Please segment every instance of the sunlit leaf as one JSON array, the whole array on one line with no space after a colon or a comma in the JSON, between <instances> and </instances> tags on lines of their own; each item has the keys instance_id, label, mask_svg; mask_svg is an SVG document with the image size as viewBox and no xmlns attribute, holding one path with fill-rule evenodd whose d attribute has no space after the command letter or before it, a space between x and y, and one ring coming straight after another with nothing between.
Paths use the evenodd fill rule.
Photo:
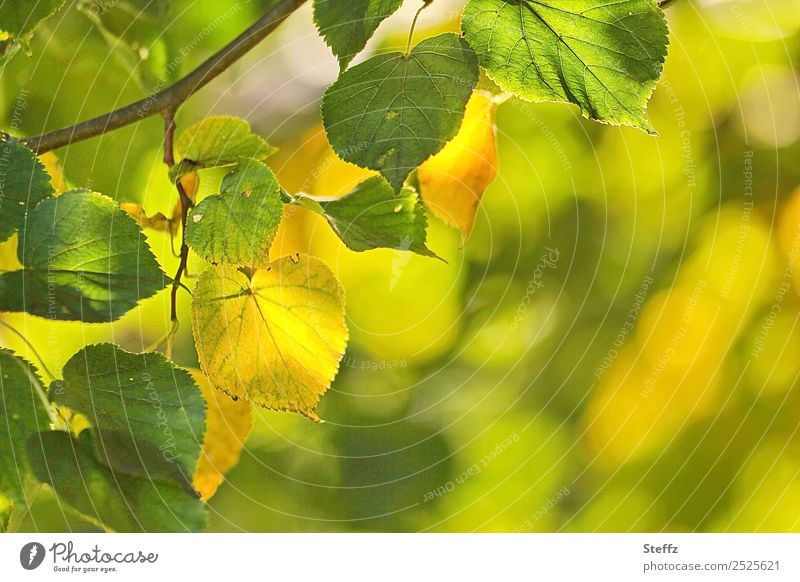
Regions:
<instances>
[{"instance_id":1,"label":"sunlit leaf","mask_svg":"<svg viewBox=\"0 0 800 582\"><path fill-rule=\"evenodd\" d=\"M224 475L238 463L242 448L252 426L251 404L244 400L235 400L229 396L213 388L200 370L189 370L197 385L200 389L206 402L206 431L202 451L193 480L194 488L199 492L201 499L206 500L212 497L223 480Z\"/></svg>"},{"instance_id":2,"label":"sunlit leaf","mask_svg":"<svg viewBox=\"0 0 800 582\"><path fill-rule=\"evenodd\" d=\"M57 403L84 414L93 428L97 459L116 471L150 479L167 479L189 486L196 469L205 427L205 405L202 395L187 372L177 368L160 353L132 354L109 343L85 347L71 358L63 368L63 381L54 382L50 397Z\"/></svg>"},{"instance_id":3,"label":"sunlit leaf","mask_svg":"<svg viewBox=\"0 0 800 582\"><path fill-rule=\"evenodd\" d=\"M242 119L226 116L212 116L204 119L185 130L176 143L177 153L182 162L173 169L173 178L182 175L193 169L225 166L237 163L244 158L263 160L272 155L277 150L262 138L252 132L249 123Z\"/></svg>"},{"instance_id":4,"label":"sunlit leaf","mask_svg":"<svg viewBox=\"0 0 800 582\"><path fill-rule=\"evenodd\" d=\"M630 125L651 133L655 132L645 112L647 102L660 76L667 51L668 38L666 22L662 12L652 0L625 0L613 2L598 0L469 0L461 23L465 38L475 50L488 75L502 88L529 101L552 101L577 104L585 117L617 125Z\"/></svg>"},{"instance_id":5,"label":"sunlit leaf","mask_svg":"<svg viewBox=\"0 0 800 582\"><path fill-rule=\"evenodd\" d=\"M64 4L66 0L37 0L33 2L29 0L6 0L0 3L0 66L4 59L14 54L20 45L26 46L36 28L45 20L57 12ZM1 33L6 33L5 39Z\"/></svg>"},{"instance_id":6,"label":"sunlit leaf","mask_svg":"<svg viewBox=\"0 0 800 582\"><path fill-rule=\"evenodd\" d=\"M269 250L281 220L282 206L278 181L268 167L255 160L246 160L223 179L220 194L207 197L191 210L187 221L186 240L191 248L210 263L243 266L265 266L269 261Z\"/></svg>"},{"instance_id":7,"label":"sunlit leaf","mask_svg":"<svg viewBox=\"0 0 800 582\"><path fill-rule=\"evenodd\" d=\"M436 256L426 245L427 218L415 192L411 187L404 187L400 193L395 194L391 187L382 177L376 176L361 183L353 191L341 198L330 200L319 200L301 195L298 199L299 203L325 217L338 236L353 251L364 251L379 248L388 248L411 251L428 256Z\"/></svg>"},{"instance_id":8,"label":"sunlit leaf","mask_svg":"<svg viewBox=\"0 0 800 582\"><path fill-rule=\"evenodd\" d=\"M200 531L205 525L205 506L195 493L170 482L132 477L126 474L113 471L96 460L93 454L92 431L85 431L77 440L64 432L39 433L28 441L34 472L39 480L49 484L60 499L91 520L115 531L126 532L153 532Z\"/></svg>"},{"instance_id":9,"label":"sunlit leaf","mask_svg":"<svg viewBox=\"0 0 800 582\"><path fill-rule=\"evenodd\" d=\"M333 52L337 56L342 69L346 68L355 55L362 51L382 21L395 12L401 5L404 0L350 0L346 1L338 0L314 0L314 19L320 33Z\"/></svg>"},{"instance_id":10,"label":"sunlit leaf","mask_svg":"<svg viewBox=\"0 0 800 582\"><path fill-rule=\"evenodd\" d=\"M326 92L322 104L323 121L331 144L338 155L344 160L381 172L396 191L400 190L407 176L426 159L443 148L446 142L455 136L460 126L468 99L477 83L479 71L475 54L462 38L452 32L422 40L409 54L398 52L378 55L344 72Z\"/></svg>"},{"instance_id":11,"label":"sunlit leaf","mask_svg":"<svg viewBox=\"0 0 800 582\"><path fill-rule=\"evenodd\" d=\"M285 257L271 264L267 270L255 270L251 276L233 268L211 267L201 275L194 291L192 306L192 326L199 359L204 373L215 388L267 408L295 412L319 421L315 411L318 402L335 376L347 342L343 293L331 271L320 261L312 257Z\"/></svg>"},{"instance_id":12,"label":"sunlit leaf","mask_svg":"<svg viewBox=\"0 0 800 582\"><path fill-rule=\"evenodd\" d=\"M497 100L493 95L483 91L476 91L468 103L463 124L457 136L440 152L420 166L417 174L421 195L427 207L439 218L448 224L460 229L466 238L471 234L478 206L484 191L496 177L498 170L498 162L494 123Z\"/></svg>"},{"instance_id":13,"label":"sunlit leaf","mask_svg":"<svg viewBox=\"0 0 800 582\"><path fill-rule=\"evenodd\" d=\"M19 261L26 269L0 274L0 311L23 311L53 319L78 320L88 323L114 321L137 305L139 301L152 295L166 286L167 280L134 220L119 208L113 200L97 193L75 190L42 202L29 215L18 249Z\"/></svg>"},{"instance_id":14,"label":"sunlit leaf","mask_svg":"<svg viewBox=\"0 0 800 582\"><path fill-rule=\"evenodd\" d=\"M13 138L0 139L0 155L2 162L0 169L3 173L0 188L0 212L2 216L0 223L0 242L6 240L16 231L24 227L28 215L38 203L52 195L53 189L50 183L50 176L46 173L43 165L29 149Z\"/></svg>"},{"instance_id":15,"label":"sunlit leaf","mask_svg":"<svg viewBox=\"0 0 800 582\"><path fill-rule=\"evenodd\" d=\"M41 390L41 383L36 370L31 364L7 350L0 349L0 496L5 496L14 507L25 509L30 501L27 497L28 488L35 483L26 447L27 439L41 431L48 429L50 421L46 406L34 386L38 384Z\"/></svg>"}]
</instances>

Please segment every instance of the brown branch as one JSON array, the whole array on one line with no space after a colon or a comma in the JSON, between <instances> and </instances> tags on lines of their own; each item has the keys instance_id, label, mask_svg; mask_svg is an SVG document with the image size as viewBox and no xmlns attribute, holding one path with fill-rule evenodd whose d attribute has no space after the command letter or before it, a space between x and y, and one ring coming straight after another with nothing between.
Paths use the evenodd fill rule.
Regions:
<instances>
[{"instance_id":1,"label":"brown branch","mask_svg":"<svg viewBox=\"0 0 800 582\"><path fill-rule=\"evenodd\" d=\"M180 105L256 46L307 0L278 0L275 4L256 22L227 45L175 84L129 105L75 125L23 140L25 145L39 154L74 143L89 139L140 121L148 117L170 111L174 112Z\"/></svg>"}]
</instances>

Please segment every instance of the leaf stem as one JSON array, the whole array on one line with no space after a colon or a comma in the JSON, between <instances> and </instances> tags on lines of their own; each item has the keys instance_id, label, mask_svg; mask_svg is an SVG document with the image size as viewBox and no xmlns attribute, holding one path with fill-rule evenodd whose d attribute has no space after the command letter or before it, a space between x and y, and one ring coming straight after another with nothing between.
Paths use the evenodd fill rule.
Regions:
<instances>
[{"instance_id":1,"label":"leaf stem","mask_svg":"<svg viewBox=\"0 0 800 582\"><path fill-rule=\"evenodd\" d=\"M279 0L256 22L190 73L171 86L129 105L75 125L37 136L22 140L25 145L40 154L48 151L95 137L140 121L148 117L175 109L255 47L272 32L290 15L306 2L306 0Z\"/></svg>"},{"instance_id":2,"label":"leaf stem","mask_svg":"<svg viewBox=\"0 0 800 582\"><path fill-rule=\"evenodd\" d=\"M189 197L179 179L174 182L180 198L181 234L180 263L173 279L171 293L171 316L172 328L167 337L167 352L171 357L172 345L172 339L178 330L179 324L177 309L177 297L178 289L182 287L181 280L187 269L189 249L186 239L186 226L188 213L194 202ZM164 162L170 171L175 165L174 148L175 118L175 109L169 109L164 112L165 135L164 140Z\"/></svg>"},{"instance_id":3,"label":"leaf stem","mask_svg":"<svg viewBox=\"0 0 800 582\"><path fill-rule=\"evenodd\" d=\"M423 10L429 6L434 0L423 0L423 4L417 11L412 22L408 37L406 48L406 53L410 52L413 37L418 20Z\"/></svg>"}]
</instances>

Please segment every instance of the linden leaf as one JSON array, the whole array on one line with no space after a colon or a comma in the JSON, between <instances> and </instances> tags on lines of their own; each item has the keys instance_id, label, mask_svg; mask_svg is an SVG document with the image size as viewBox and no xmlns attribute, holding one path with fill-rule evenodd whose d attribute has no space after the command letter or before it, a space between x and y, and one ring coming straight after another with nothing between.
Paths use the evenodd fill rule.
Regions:
<instances>
[{"instance_id":1,"label":"linden leaf","mask_svg":"<svg viewBox=\"0 0 800 582\"><path fill-rule=\"evenodd\" d=\"M166 286L167 280L135 221L118 207L114 201L100 194L79 190L74 190L41 202L29 215L18 246L18 259L25 269L0 274L0 311L24 311L50 319L79 320L87 323L114 321L136 305L140 300L151 296Z\"/></svg>"},{"instance_id":2,"label":"linden leaf","mask_svg":"<svg viewBox=\"0 0 800 582\"><path fill-rule=\"evenodd\" d=\"M137 478L117 472L98 462L92 453L96 448L91 430L86 430L75 440L66 432L40 433L30 438L28 442L34 473L41 482L48 483L61 501L67 503L88 519L118 532L154 532L199 531L203 529L206 519L204 505L195 493L174 483L144 478Z\"/></svg>"},{"instance_id":3,"label":"linden leaf","mask_svg":"<svg viewBox=\"0 0 800 582\"><path fill-rule=\"evenodd\" d=\"M653 0L625 0L610 2L603 0L469 0L462 19L462 29L468 42L475 50L488 75L502 88L529 101L551 101L577 104L585 117L616 125L629 125L655 134L646 114L646 104L660 76L667 53L668 31L663 13Z\"/></svg>"},{"instance_id":4,"label":"linden leaf","mask_svg":"<svg viewBox=\"0 0 800 582\"><path fill-rule=\"evenodd\" d=\"M348 333L345 321L343 292L331 270L316 258L305 256L279 258L266 270L256 270L249 276L234 268L210 267L200 276L192 299L192 327L200 364L206 376L215 388L267 408L299 413L318 422L315 407L335 376L346 346Z\"/></svg>"},{"instance_id":5,"label":"linden leaf","mask_svg":"<svg viewBox=\"0 0 800 582\"><path fill-rule=\"evenodd\" d=\"M221 194L207 197L191 210L187 220L186 241L191 248L210 263L253 267L264 266L269 260L269 250L281 220L283 206L281 201L280 186L272 171L266 165L254 160L245 160L222 180Z\"/></svg>"},{"instance_id":6,"label":"linden leaf","mask_svg":"<svg viewBox=\"0 0 800 582\"><path fill-rule=\"evenodd\" d=\"M314 20L319 31L338 59L342 70L346 68L355 55L365 48L367 43L383 20L393 14L401 5L404 0L349 0L345 2L341 0L314 0Z\"/></svg>"},{"instance_id":7,"label":"linden leaf","mask_svg":"<svg viewBox=\"0 0 800 582\"><path fill-rule=\"evenodd\" d=\"M171 173L174 178L196 169L226 166L235 164L244 158L264 160L274 154L277 149L252 132L249 123L244 120L228 116L212 116L204 119L185 130L181 135L176 144L178 155L182 162L174 167Z\"/></svg>"},{"instance_id":8,"label":"linden leaf","mask_svg":"<svg viewBox=\"0 0 800 582\"><path fill-rule=\"evenodd\" d=\"M51 392L52 401L86 415L95 435L95 455L97 459L117 472L150 479L169 479L189 488L197 466L205 425L205 404L201 394L188 372L177 368L160 353L133 354L111 344L86 346L71 358L63 368L63 381L54 383Z\"/></svg>"},{"instance_id":9,"label":"linden leaf","mask_svg":"<svg viewBox=\"0 0 800 582\"><path fill-rule=\"evenodd\" d=\"M455 136L461 124L467 102L478 80L479 70L475 53L457 34L447 33L421 41L409 54L396 52L376 56L344 72L325 93L322 105L323 121L331 144L339 157L346 161L379 171L398 193L408 175Z\"/></svg>"},{"instance_id":10,"label":"linden leaf","mask_svg":"<svg viewBox=\"0 0 800 582\"><path fill-rule=\"evenodd\" d=\"M28 507L27 488L35 482L26 446L29 437L49 428L50 420L46 406L35 388L36 383L41 388L37 370L31 364L9 351L0 349L0 497L7 497L15 509L24 509Z\"/></svg>"},{"instance_id":11,"label":"linden leaf","mask_svg":"<svg viewBox=\"0 0 800 582\"><path fill-rule=\"evenodd\" d=\"M299 195L296 199L299 203L323 216L347 247L355 251L364 251L379 248L388 248L411 251L426 256L437 257L426 245L427 218L414 189L406 186L397 195L382 177L376 176L363 181L351 192L341 198L330 200L314 199L307 195Z\"/></svg>"},{"instance_id":12,"label":"linden leaf","mask_svg":"<svg viewBox=\"0 0 800 582\"><path fill-rule=\"evenodd\" d=\"M40 160L36 158L35 154L14 138L8 137L0 141L0 214L4 217L0 221L0 242L7 240L13 233L22 228L29 213L40 202L53 194L50 178Z\"/></svg>"},{"instance_id":13,"label":"linden leaf","mask_svg":"<svg viewBox=\"0 0 800 582\"><path fill-rule=\"evenodd\" d=\"M4 0L0 5L0 32L6 35L0 34L0 64L15 53L21 44L26 46L36 28L45 20L57 12L64 4L66 0L37 0L33 2L29 0Z\"/></svg>"},{"instance_id":14,"label":"linden leaf","mask_svg":"<svg viewBox=\"0 0 800 582\"><path fill-rule=\"evenodd\" d=\"M468 103L463 124L457 136L440 152L424 163L418 170L417 176L421 195L427 207L441 220L461 230L465 238L471 234L478 206L484 191L496 177L498 170L498 163L495 128L495 114L498 102L494 96L484 91L476 91Z\"/></svg>"},{"instance_id":15,"label":"linden leaf","mask_svg":"<svg viewBox=\"0 0 800 582\"><path fill-rule=\"evenodd\" d=\"M207 406L206 432L202 451L193 480L194 487L199 493L202 500L206 501L212 497L223 480L224 475L237 464L245 441L252 426L251 404L243 400L235 400L212 387L200 370L188 370L201 390Z\"/></svg>"}]
</instances>

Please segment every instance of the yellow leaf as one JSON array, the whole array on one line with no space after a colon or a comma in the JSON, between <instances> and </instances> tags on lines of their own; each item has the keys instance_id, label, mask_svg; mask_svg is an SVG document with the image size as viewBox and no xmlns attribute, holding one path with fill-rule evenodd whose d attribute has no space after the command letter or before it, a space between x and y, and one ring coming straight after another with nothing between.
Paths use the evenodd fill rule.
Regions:
<instances>
[{"instance_id":1,"label":"yellow leaf","mask_svg":"<svg viewBox=\"0 0 800 582\"><path fill-rule=\"evenodd\" d=\"M232 268L210 267L200 277L194 292L192 304L192 325L201 367L213 386L233 396L242 398L266 408L295 412L319 422L315 410L320 398L328 388L336 374L347 343L343 292L332 272L318 259L306 256L280 258L263 270L255 270L251 276Z\"/></svg>"},{"instance_id":2,"label":"yellow leaf","mask_svg":"<svg viewBox=\"0 0 800 582\"><path fill-rule=\"evenodd\" d=\"M460 229L466 238L471 234L478 206L485 190L497 176L498 168L495 128L495 114L499 99L489 93L478 89L468 103L462 127L456 137L440 152L421 165L417 171L421 197L433 214L448 224Z\"/></svg>"},{"instance_id":3,"label":"yellow leaf","mask_svg":"<svg viewBox=\"0 0 800 582\"><path fill-rule=\"evenodd\" d=\"M252 426L251 406L247 401L235 400L214 389L200 370L190 369L189 371L200 389L206 402L206 430L202 453L193 480L194 487L199 493L202 500L206 501L212 497L223 480L223 476L238 463L241 451Z\"/></svg>"},{"instance_id":4,"label":"yellow leaf","mask_svg":"<svg viewBox=\"0 0 800 582\"><path fill-rule=\"evenodd\" d=\"M38 156L44 166L46 171L51 178L50 182L56 194L57 195L65 192L68 188L65 177L63 173L63 167L58 157L52 152L47 152Z\"/></svg>"},{"instance_id":5,"label":"yellow leaf","mask_svg":"<svg viewBox=\"0 0 800 582\"><path fill-rule=\"evenodd\" d=\"M175 234L178 224L180 224L180 218L177 223L168 218L161 213L157 213L152 216L148 216L142 206L136 203L124 202L120 204L120 208L137 221L141 228L147 228L158 231L169 232Z\"/></svg>"}]
</instances>

